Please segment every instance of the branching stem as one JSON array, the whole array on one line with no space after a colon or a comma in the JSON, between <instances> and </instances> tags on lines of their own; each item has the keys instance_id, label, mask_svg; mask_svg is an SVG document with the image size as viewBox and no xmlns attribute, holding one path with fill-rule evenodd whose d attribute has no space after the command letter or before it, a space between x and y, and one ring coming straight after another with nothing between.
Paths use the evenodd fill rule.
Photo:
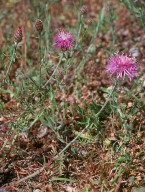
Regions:
<instances>
[{"instance_id":1,"label":"branching stem","mask_svg":"<svg viewBox=\"0 0 145 192\"><path fill-rule=\"evenodd\" d=\"M92 125L89 124L89 121L87 125L72 141L71 141L57 154L54 156L53 160L55 160L65 151L73 144L82 133L88 129L92 128ZM95 116L95 118L98 118L102 111L103 111L110 100L111 97L113 93L114 92L117 85L118 80L116 80L115 84L112 89L107 99L106 100L106 101L100 110ZM40 169L34 172L34 173L27 176L21 179L16 183L19 183L25 181L28 179L32 178L33 177L34 177L39 174L44 170L47 165L46 163L46 166L41 167Z\"/></svg>"}]
</instances>

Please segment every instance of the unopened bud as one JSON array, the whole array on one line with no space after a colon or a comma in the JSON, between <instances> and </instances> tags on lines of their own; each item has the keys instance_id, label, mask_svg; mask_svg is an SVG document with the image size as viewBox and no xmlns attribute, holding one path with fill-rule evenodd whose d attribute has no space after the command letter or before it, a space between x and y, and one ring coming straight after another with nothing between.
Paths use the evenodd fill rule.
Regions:
<instances>
[{"instance_id":1,"label":"unopened bud","mask_svg":"<svg viewBox=\"0 0 145 192\"><path fill-rule=\"evenodd\" d=\"M88 12L88 7L85 5L84 5L80 8L80 12L82 15L86 15Z\"/></svg>"},{"instance_id":2,"label":"unopened bud","mask_svg":"<svg viewBox=\"0 0 145 192\"><path fill-rule=\"evenodd\" d=\"M16 33L14 35L14 39L17 44L21 42L23 37L22 28L20 25L17 29Z\"/></svg>"},{"instance_id":3,"label":"unopened bud","mask_svg":"<svg viewBox=\"0 0 145 192\"><path fill-rule=\"evenodd\" d=\"M43 29L43 22L39 19L37 19L35 23L35 27L38 32L41 33Z\"/></svg>"}]
</instances>

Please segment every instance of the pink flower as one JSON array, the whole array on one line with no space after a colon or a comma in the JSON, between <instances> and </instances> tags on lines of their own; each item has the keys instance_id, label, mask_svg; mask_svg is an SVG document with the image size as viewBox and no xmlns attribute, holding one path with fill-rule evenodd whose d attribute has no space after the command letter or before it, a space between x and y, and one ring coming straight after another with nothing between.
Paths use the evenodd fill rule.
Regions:
<instances>
[{"instance_id":1,"label":"pink flower","mask_svg":"<svg viewBox=\"0 0 145 192\"><path fill-rule=\"evenodd\" d=\"M137 63L136 59L130 56L127 56L127 54L119 53L118 53L114 55L110 57L110 58L106 67L107 71L111 73L113 76L113 74L117 76L117 78L121 78L124 79L126 75L131 81L133 77L137 76Z\"/></svg>"},{"instance_id":2,"label":"pink flower","mask_svg":"<svg viewBox=\"0 0 145 192\"><path fill-rule=\"evenodd\" d=\"M66 50L74 46L74 37L72 33L66 31L61 29L61 30L58 31L54 39L55 46L58 48L64 49Z\"/></svg>"}]
</instances>

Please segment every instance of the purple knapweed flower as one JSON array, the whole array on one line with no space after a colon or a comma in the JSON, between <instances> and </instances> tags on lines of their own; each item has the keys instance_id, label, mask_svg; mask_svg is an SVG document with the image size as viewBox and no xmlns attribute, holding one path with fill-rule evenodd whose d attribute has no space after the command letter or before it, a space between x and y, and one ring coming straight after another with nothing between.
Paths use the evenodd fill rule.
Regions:
<instances>
[{"instance_id":1,"label":"purple knapweed flower","mask_svg":"<svg viewBox=\"0 0 145 192\"><path fill-rule=\"evenodd\" d=\"M66 50L74 46L74 38L73 34L62 29L60 29L57 33L54 39L55 46L58 48L60 48Z\"/></svg>"},{"instance_id":2,"label":"purple knapweed flower","mask_svg":"<svg viewBox=\"0 0 145 192\"><path fill-rule=\"evenodd\" d=\"M115 54L109 58L109 59L108 63L106 67L107 71L111 73L112 75L116 75L118 77L116 78L120 78L124 79L127 76L131 81L133 77L137 76L137 62L135 58L127 55L128 54L119 53L117 53Z\"/></svg>"}]
</instances>

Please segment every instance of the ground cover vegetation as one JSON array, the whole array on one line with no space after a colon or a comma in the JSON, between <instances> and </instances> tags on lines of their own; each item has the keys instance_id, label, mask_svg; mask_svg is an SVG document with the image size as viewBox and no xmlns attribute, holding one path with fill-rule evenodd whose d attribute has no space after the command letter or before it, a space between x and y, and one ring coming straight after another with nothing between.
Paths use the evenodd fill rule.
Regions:
<instances>
[{"instance_id":1,"label":"ground cover vegetation","mask_svg":"<svg viewBox=\"0 0 145 192\"><path fill-rule=\"evenodd\" d=\"M145 49L145 2L140 0L82 0L78 1L74 0L44 0L40 1L34 0L1 0L0 9L0 92L0 192L22 191L45 192L131 192L145 192L145 74L145 59L144 55Z\"/></svg>"}]
</instances>

